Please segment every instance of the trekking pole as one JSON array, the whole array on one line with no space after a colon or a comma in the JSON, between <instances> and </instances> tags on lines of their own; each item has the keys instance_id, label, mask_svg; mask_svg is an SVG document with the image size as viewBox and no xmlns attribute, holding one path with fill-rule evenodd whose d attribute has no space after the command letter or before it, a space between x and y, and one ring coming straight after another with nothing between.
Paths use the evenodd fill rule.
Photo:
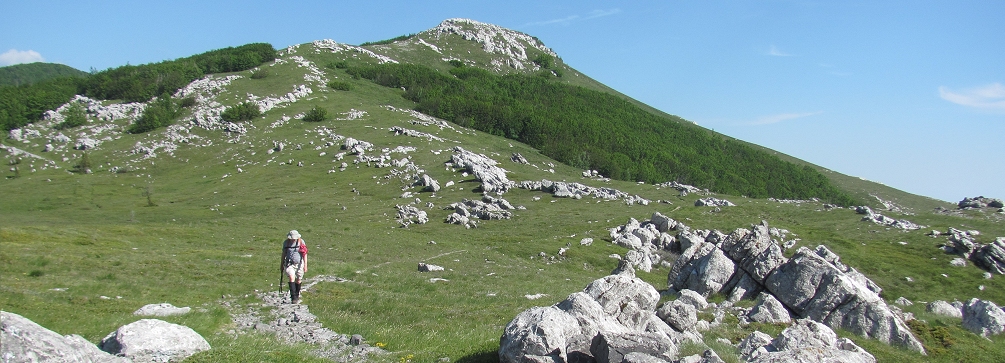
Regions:
<instances>
[{"instance_id":1,"label":"trekking pole","mask_svg":"<svg viewBox=\"0 0 1005 363\"><path fill-rule=\"evenodd\" d=\"M279 283L279 297L282 298L282 293L283 277L284 271L282 271L282 261L281 263L281 267Z\"/></svg>"}]
</instances>

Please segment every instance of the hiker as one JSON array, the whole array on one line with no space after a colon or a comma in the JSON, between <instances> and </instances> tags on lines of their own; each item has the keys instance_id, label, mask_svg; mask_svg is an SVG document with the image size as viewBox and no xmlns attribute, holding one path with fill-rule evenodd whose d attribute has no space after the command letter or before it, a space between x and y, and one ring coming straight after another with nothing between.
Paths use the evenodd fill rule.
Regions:
<instances>
[{"instance_id":1,"label":"hiker","mask_svg":"<svg viewBox=\"0 0 1005 363\"><path fill-rule=\"evenodd\" d=\"M297 305L300 301L300 293L303 275L307 270L307 247L301 236L297 230L291 230L288 234L283 246L281 270L285 272L289 279L290 302Z\"/></svg>"}]
</instances>

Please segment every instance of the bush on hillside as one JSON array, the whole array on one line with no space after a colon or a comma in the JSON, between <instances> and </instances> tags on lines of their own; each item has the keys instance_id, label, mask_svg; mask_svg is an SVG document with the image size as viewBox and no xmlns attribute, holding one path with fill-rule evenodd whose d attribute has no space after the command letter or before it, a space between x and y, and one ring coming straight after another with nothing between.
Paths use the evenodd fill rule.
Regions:
<instances>
[{"instance_id":1,"label":"bush on hillside","mask_svg":"<svg viewBox=\"0 0 1005 363\"><path fill-rule=\"evenodd\" d=\"M353 89L353 85L347 81L343 81L335 80L336 81L331 81L327 83L327 86L335 90L347 91L351 91Z\"/></svg>"},{"instance_id":2,"label":"bush on hillside","mask_svg":"<svg viewBox=\"0 0 1005 363\"><path fill-rule=\"evenodd\" d=\"M172 124L179 113L179 109L175 103L168 94L164 94L151 104L146 107L140 116L126 131L133 134L145 133Z\"/></svg>"},{"instance_id":3,"label":"bush on hillside","mask_svg":"<svg viewBox=\"0 0 1005 363\"><path fill-rule=\"evenodd\" d=\"M338 60L340 61L336 61L328 62L325 66L326 68L333 69L345 69L349 67L348 62L344 60Z\"/></svg>"},{"instance_id":4,"label":"bush on hillside","mask_svg":"<svg viewBox=\"0 0 1005 363\"><path fill-rule=\"evenodd\" d=\"M244 102L234 106L228 107L221 113L221 117L224 121L233 122L248 121L254 119L262 114L258 105L251 102Z\"/></svg>"},{"instance_id":5,"label":"bush on hillside","mask_svg":"<svg viewBox=\"0 0 1005 363\"><path fill-rule=\"evenodd\" d=\"M86 111L82 105L78 103L74 103L67 108L63 112L64 121L54 126L54 129L61 130L86 125Z\"/></svg>"},{"instance_id":6,"label":"bush on hillside","mask_svg":"<svg viewBox=\"0 0 1005 363\"><path fill-rule=\"evenodd\" d=\"M327 119L328 111L324 108L318 106L314 106L311 110L307 112L303 118L303 121L318 122L323 121Z\"/></svg>"},{"instance_id":7,"label":"bush on hillside","mask_svg":"<svg viewBox=\"0 0 1005 363\"><path fill-rule=\"evenodd\" d=\"M412 38L418 34L411 34L403 35L388 39L379 41L371 42L364 42L359 46L364 46L383 45L392 43L398 41L406 40Z\"/></svg>"},{"instance_id":8,"label":"bush on hillside","mask_svg":"<svg viewBox=\"0 0 1005 363\"><path fill-rule=\"evenodd\" d=\"M178 107L183 108L188 108L196 105L196 99L194 96L191 96L180 99L178 102Z\"/></svg>"},{"instance_id":9,"label":"bush on hillside","mask_svg":"<svg viewBox=\"0 0 1005 363\"><path fill-rule=\"evenodd\" d=\"M264 69L259 69L252 72L250 78L253 79L262 79L267 78L270 74L269 70L262 68Z\"/></svg>"}]
</instances>

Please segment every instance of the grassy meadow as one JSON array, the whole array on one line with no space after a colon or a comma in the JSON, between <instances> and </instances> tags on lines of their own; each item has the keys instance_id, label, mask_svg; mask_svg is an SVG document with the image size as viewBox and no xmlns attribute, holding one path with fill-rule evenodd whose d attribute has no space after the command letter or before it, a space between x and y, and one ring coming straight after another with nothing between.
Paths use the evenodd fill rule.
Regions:
<instances>
[{"instance_id":1,"label":"grassy meadow","mask_svg":"<svg viewBox=\"0 0 1005 363\"><path fill-rule=\"evenodd\" d=\"M954 228L980 231L979 242L986 243L1005 234L1002 216L969 210L964 217L935 214L931 208L952 205L900 192L895 200L914 214L882 213L930 227L909 233L868 223L850 209L825 210L820 202L791 204L719 194L738 205L717 210L694 206L697 194L681 198L675 190L628 182L584 179L579 170L551 161L524 144L468 129L415 125L408 114L385 107L412 108L399 91L352 78L339 69L323 69L329 79L351 82L352 92L315 87L310 97L275 109L245 124L249 132L234 139L218 131L194 130L202 139L146 160L128 151L138 142L156 140L161 132L122 136L88 152L94 174L68 173L81 152L67 151L68 160L41 152L43 144L3 142L54 160L61 168L33 171L25 158L17 175L5 168L0 186L0 309L22 315L61 334L79 334L95 343L120 326L139 319L131 313L145 304L166 302L195 308L191 314L163 319L194 328L215 348L187 359L193 362L314 362L309 346L283 345L269 335L228 333L235 328L223 300L251 304L257 292L278 289L279 246L287 231L297 228L311 248L308 276L333 275L350 280L342 283L321 283L303 294L305 302L327 328L343 334L358 334L392 352L387 361L435 362L443 358L463 362L494 362L503 326L524 309L554 304L610 272L618 262L609 256L626 252L609 241L608 229L659 212L698 229L717 229L726 233L764 221L793 232L803 246L825 245L884 288L883 296L889 303L902 296L918 303L903 309L926 321L928 357L841 332L885 362L1004 361L1005 345L1001 336L986 340L963 330L959 320L928 315L922 302L978 297L1005 304L1005 277L984 278L978 267L950 267L951 258L936 247L946 239L925 236L926 231ZM476 180L444 166L456 146L487 155L509 170L509 180L560 180L614 188L667 204L627 205L621 201L559 199L540 192L513 189L503 197L520 207L511 220L481 222L474 230L444 223L448 204L481 197ZM335 161L340 145L318 130L372 142L376 150L412 145L417 151L391 156L408 158L441 184L456 183L435 193L423 192L384 168L353 163L354 155ZM251 80L249 70L214 99L232 106L252 95L284 94L303 82L306 70L290 62L269 67L269 77ZM396 205L413 205L429 212L430 223L402 228L396 221ZM735 342L756 328L774 335L784 327L752 325L740 330L734 325L707 332L708 343L721 336ZM272 128L281 118L305 112L315 106L325 107L333 117L321 122L292 121ZM877 184L847 180L841 186L867 196L871 188L888 199L892 192ZM320 66L346 57L314 53L306 44L296 53ZM668 267L637 274L660 290L666 289ZM394 125L436 135L445 141L395 135L387 130ZM419 261L444 266L443 272L418 273ZM361 119L337 120L351 109L367 111ZM712 345L727 360L737 359L727 346ZM514 151L527 157L529 166L508 161ZM270 153L277 141L285 143L284 150ZM592 246L579 245L586 236L595 239ZM704 347L695 345L684 350L698 352ZM111 168L125 166L126 172L111 172ZM546 294L534 301L526 295Z\"/></svg>"}]
</instances>

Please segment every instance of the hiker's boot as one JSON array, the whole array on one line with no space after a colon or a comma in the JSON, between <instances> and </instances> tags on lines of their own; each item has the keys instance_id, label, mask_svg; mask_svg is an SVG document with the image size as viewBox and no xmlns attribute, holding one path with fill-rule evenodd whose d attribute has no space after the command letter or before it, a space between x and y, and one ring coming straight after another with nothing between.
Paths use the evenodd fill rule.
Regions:
<instances>
[{"instance_id":1,"label":"hiker's boot","mask_svg":"<svg viewBox=\"0 0 1005 363\"><path fill-rule=\"evenodd\" d=\"M298 304L301 300L301 296L302 284L301 282L297 282L296 285L297 302Z\"/></svg>"},{"instance_id":2,"label":"hiker's boot","mask_svg":"<svg viewBox=\"0 0 1005 363\"><path fill-rule=\"evenodd\" d=\"M299 293L298 295L298 290L296 289L297 285L295 282L289 282L290 299L291 303L296 303Z\"/></svg>"}]
</instances>

